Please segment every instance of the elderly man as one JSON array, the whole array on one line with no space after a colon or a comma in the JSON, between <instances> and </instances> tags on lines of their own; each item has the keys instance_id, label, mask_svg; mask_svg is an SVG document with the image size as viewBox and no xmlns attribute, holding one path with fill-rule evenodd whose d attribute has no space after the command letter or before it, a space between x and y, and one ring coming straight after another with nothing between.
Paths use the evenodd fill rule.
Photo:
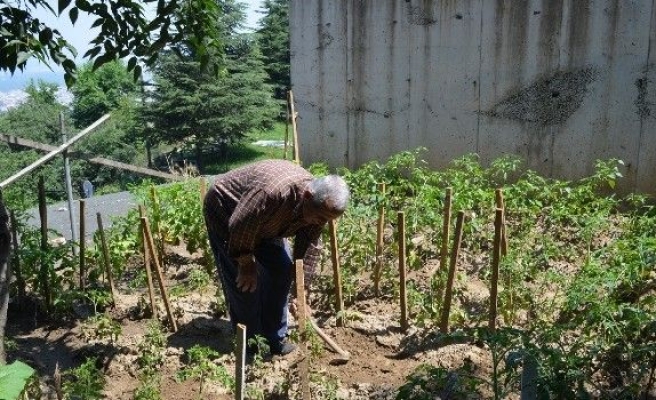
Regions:
<instances>
[{"instance_id":1,"label":"elderly man","mask_svg":"<svg viewBox=\"0 0 656 400\"><path fill-rule=\"evenodd\" d=\"M288 297L294 275L293 259L303 259L306 273L310 279L320 255L320 239L322 230L327 222L340 216L346 209L350 194L347 184L341 177L334 175L317 178L301 167L291 162L282 160L265 160L248 165L218 176L204 199L204 214L211 246L214 254L233 326L239 323L246 325L248 342L257 335L265 338L272 354L284 355L293 351L296 346L286 341ZM287 240L288 236L294 238L293 255Z\"/></svg>"}]
</instances>

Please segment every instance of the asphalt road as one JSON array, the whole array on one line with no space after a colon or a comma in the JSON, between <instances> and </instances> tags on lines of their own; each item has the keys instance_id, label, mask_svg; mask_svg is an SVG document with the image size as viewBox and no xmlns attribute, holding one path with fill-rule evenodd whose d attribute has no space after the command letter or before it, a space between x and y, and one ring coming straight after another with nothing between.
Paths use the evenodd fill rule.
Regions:
<instances>
[{"instance_id":1,"label":"asphalt road","mask_svg":"<svg viewBox=\"0 0 656 400\"><path fill-rule=\"evenodd\" d=\"M127 215L128 211L137 207L137 202L134 196L128 192L116 193L92 197L85 199L85 236L86 240L90 240L97 229L97 213L100 212L102 216L103 227L108 228L112 226L112 217L123 216ZM47 215L48 227L60 233L67 240L71 240L72 236L71 231L71 224L68 206L68 202L62 202L47 206ZM79 240L79 213L80 201L76 199L73 203L73 213L76 236ZM28 210L29 215L28 224L38 227L40 226L39 212L38 207Z\"/></svg>"}]
</instances>

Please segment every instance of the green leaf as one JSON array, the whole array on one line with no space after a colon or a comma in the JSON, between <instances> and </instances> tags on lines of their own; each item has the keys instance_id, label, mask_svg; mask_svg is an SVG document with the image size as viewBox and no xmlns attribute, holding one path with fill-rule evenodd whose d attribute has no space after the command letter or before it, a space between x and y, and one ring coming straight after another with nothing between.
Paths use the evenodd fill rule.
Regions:
<instances>
[{"instance_id":1,"label":"green leaf","mask_svg":"<svg viewBox=\"0 0 656 400\"><path fill-rule=\"evenodd\" d=\"M60 15L70 4L71 2L71 0L59 0L58 3L58 9Z\"/></svg>"},{"instance_id":2,"label":"green leaf","mask_svg":"<svg viewBox=\"0 0 656 400\"><path fill-rule=\"evenodd\" d=\"M69 17L71 21L72 24L75 24L78 18L78 12L79 12L77 7L73 7L69 12Z\"/></svg>"},{"instance_id":3,"label":"green leaf","mask_svg":"<svg viewBox=\"0 0 656 400\"><path fill-rule=\"evenodd\" d=\"M24 389L28 379L33 375L34 371L30 366L20 361L15 361L14 363L0 367L0 400L16 400L20 396Z\"/></svg>"}]
</instances>

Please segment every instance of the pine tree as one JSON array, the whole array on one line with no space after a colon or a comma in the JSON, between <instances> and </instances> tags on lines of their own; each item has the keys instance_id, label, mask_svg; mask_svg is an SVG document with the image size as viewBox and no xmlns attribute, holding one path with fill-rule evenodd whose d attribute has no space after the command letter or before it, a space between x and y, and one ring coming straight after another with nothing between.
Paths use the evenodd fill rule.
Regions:
<instances>
[{"instance_id":1,"label":"pine tree","mask_svg":"<svg viewBox=\"0 0 656 400\"><path fill-rule=\"evenodd\" d=\"M258 32L258 40L264 59L266 66L265 68L269 77L267 82L273 86L275 91L274 96L276 99L285 100L287 91L291 88L290 73L290 50L289 27L289 0L265 0L263 7L266 11L264 16L260 21L261 28Z\"/></svg>"},{"instance_id":2,"label":"pine tree","mask_svg":"<svg viewBox=\"0 0 656 400\"><path fill-rule=\"evenodd\" d=\"M150 142L164 142L174 144L190 145L195 148L197 164L201 159L201 155L208 146L222 146L241 140L250 130L270 128L277 114L277 108L271 96L272 88L264 82L267 77L256 42L249 34L238 33L245 19L244 4L231 0L223 0L218 3L225 14L221 17L223 34L224 54L214 59L216 69L202 70L187 46L182 45L173 50L183 58L173 56L171 50L162 56L154 72L154 86L146 113L148 122L152 123L152 128L148 133Z\"/></svg>"}]
</instances>

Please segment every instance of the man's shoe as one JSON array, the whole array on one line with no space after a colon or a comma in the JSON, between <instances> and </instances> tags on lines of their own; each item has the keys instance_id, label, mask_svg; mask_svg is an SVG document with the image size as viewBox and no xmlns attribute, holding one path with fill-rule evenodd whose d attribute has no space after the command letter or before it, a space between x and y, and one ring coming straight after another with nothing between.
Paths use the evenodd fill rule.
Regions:
<instances>
[{"instance_id":1,"label":"man's shoe","mask_svg":"<svg viewBox=\"0 0 656 400\"><path fill-rule=\"evenodd\" d=\"M276 346L272 346L271 349L271 353L274 355L286 355L292 353L298 347L294 344L289 342L285 342L281 343Z\"/></svg>"}]
</instances>

